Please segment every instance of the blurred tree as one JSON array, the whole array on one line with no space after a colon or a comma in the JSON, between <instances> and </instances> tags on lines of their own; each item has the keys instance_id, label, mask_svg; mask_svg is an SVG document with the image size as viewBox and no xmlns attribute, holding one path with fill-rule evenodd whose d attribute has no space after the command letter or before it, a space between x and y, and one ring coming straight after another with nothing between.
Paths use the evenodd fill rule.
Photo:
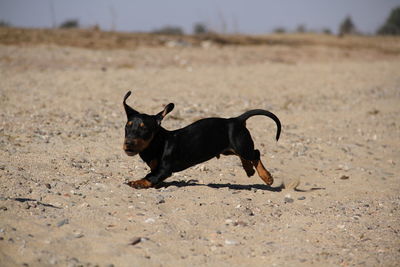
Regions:
<instances>
[{"instance_id":1,"label":"blurred tree","mask_svg":"<svg viewBox=\"0 0 400 267\"><path fill-rule=\"evenodd\" d=\"M6 22L7 21L0 20L0 27L11 27L10 23Z\"/></svg>"},{"instance_id":2,"label":"blurred tree","mask_svg":"<svg viewBox=\"0 0 400 267\"><path fill-rule=\"evenodd\" d=\"M193 28L193 33L196 34L205 34L209 32L207 26L203 23L196 23Z\"/></svg>"},{"instance_id":3,"label":"blurred tree","mask_svg":"<svg viewBox=\"0 0 400 267\"><path fill-rule=\"evenodd\" d=\"M389 16L384 24L378 29L377 34L382 35L400 35L400 7L393 8Z\"/></svg>"},{"instance_id":4,"label":"blurred tree","mask_svg":"<svg viewBox=\"0 0 400 267\"><path fill-rule=\"evenodd\" d=\"M79 21L75 19L71 19L67 20L62 23L61 22L60 28L79 28Z\"/></svg>"},{"instance_id":5,"label":"blurred tree","mask_svg":"<svg viewBox=\"0 0 400 267\"><path fill-rule=\"evenodd\" d=\"M296 31L298 33L303 33L307 32L306 26L303 24L301 24L297 26Z\"/></svg>"},{"instance_id":6,"label":"blurred tree","mask_svg":"<svg viewBox=\"0 0 400 267\"><path fill-rule=\"evenodd\" d=\"M286 29L283 27L278 27L274 29L274 33L276 33L281 34L286 33Z\"/></svg>"},{"instance_id":7,"label":"blurred tree","mask_svg":"<svg viewBox=\"0 0 400 267\"><path fill-rule=\"evenodd\" d=\"M175 35L183 35L184 33L184 32L181 27L175 26L166 26L159 29L153 31L152 33L158 34Z\"/></svg>"},{"instance_id":8,"label":"blurred tree","mask_svg":"<svg viewBox=\"0 0 400 267\"><path fill-rule=\"evenodd\" d=\"M344 21L340 24L339 31L339 35L342 36L346 34L355 34L357 31L355 26L350 16L349 16L344 19Z\"/></svg>"},{"instance_id":9,"label":"blurred tree","mask_svg":"<svg viewBox=\"0 0 400 267\"><path fill-rule=\"evenodd\" d=\"M331 30L328 28L324 28L322 31L323 33L328 35L332 34Z\"/></svg>"}]
</instances>

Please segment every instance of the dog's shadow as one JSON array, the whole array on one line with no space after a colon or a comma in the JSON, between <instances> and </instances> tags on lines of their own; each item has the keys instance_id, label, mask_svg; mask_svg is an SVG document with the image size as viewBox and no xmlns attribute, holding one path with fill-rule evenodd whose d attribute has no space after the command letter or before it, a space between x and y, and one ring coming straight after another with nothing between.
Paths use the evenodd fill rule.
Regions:
<instances>
[{"instance_id":1,"label":"dog's shadow","mask_svg":"<svg viewBox=\"0 0 400 267\"><path fill-rule=\"evenodd\" d=\"M216 189L223 188L227 188L233 190L252 190L252 189L268 191L273 192L280 192L285 189L285 185L282 183L281 185L273 187L274 186L269 186L265 184L255 184L245 185L241 184L221 183L212 183L204 184L198 183L198 180L192 180L185 181L179 181L163 182L157 185L157 188L166 188L172 186L180 187L197 186L205 186ZM307 192L317 190L325 190L325 188L316 187L305 190L294 188L294 191L301 192Z\"/></svg>"}]
</instances>

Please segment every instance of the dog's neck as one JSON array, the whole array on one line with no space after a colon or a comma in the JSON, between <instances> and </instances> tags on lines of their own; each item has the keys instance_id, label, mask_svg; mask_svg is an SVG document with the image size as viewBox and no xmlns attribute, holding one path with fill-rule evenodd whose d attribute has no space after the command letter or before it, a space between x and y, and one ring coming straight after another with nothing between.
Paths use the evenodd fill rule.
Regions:
<instances>
[{"instance_id":1,"label":"dog's neck","mask_svg":"<svg viewBox=\"0 0 400 267\"><path fill-rule=\"evenodd\" d=\"M146 162L148 162L154 159L154 155L161 155L164 148L164 144L166 136L168 132L167 130L162 127L160 127L158 131L155 134L152 140L146 149L139 153L140 157Z\"/></svg>"}]
</instances>

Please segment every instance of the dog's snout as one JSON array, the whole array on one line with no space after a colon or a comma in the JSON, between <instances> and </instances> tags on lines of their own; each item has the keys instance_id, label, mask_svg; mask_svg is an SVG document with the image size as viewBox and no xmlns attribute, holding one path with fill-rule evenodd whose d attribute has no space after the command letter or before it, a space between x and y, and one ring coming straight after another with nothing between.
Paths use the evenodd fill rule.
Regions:
<instances>
[{"instance_id":1,"label":"dog's snout","mask_svg":"<svg viewBox=\"0 0 400 267\"><path fill-rule=\"evenodd\" d=\"M124 144L127 146L134 146L138 144L138 140L136 139L126 139Z\"/></svg>"},{"instance_id":2,"label":"dog's snout","mask_svg":"<svg viewBox=\"0 0 400 267\"><path fill-rule=\"evenodd\" d=\"M133 156L137 154L140 150L139 148L138 150L138 140L136 139L125 139L123 146L124 151L130 156Z\"/></svg>"},{"instance_id":3,"label":"dog's snout","mask_svg":"<svg viewBox=\"0 0 400 267\"><path fill-rule=\"evenodd\" d=\"M132 138L126 138L124 142L123 148L127 154L131 156L141 152L148 147L153 137L152 135L150 139Z\"/></svg>"}]
</instances>

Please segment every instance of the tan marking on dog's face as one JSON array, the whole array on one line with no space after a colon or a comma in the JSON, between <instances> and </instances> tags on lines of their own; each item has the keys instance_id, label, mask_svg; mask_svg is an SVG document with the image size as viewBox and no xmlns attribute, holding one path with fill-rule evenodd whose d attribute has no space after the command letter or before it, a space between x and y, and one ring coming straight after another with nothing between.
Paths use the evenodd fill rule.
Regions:
<instances>
[{"instance_id":1,"label":"tan marking on dog's face","mask_svg":"<svg viewBox=\"0 0 400 267\"><path fill-rule=\"evenodd\" d=\"M129 126L130 126L134 123L132 121L128 121L127 124Z\"/></svg>"},{"instance_id":2,"label":"tan marking on dog's face","mask_svg":"<svg viewBox=\"0 0 400 267\"><path fill-rule=\"evenodd\" d=\"M143 122L142 121L139 125L139 127L144 127L145 126Z\"/></svg>"},{"instance_id":3,"label":"tan marking on dog's face","mask_svg":"<svg viewBox=\"0 0 400 267\"><path fill-rule=\"evenodd\" d=\"M129 140L125 139L125 141L123 145L123 149L126 153L129 156L133 156L141 152L147 148L151 142L154 136L153 134L149 139L145 140L140 138L131 139Z\"/></svg>"}]
</instances>

